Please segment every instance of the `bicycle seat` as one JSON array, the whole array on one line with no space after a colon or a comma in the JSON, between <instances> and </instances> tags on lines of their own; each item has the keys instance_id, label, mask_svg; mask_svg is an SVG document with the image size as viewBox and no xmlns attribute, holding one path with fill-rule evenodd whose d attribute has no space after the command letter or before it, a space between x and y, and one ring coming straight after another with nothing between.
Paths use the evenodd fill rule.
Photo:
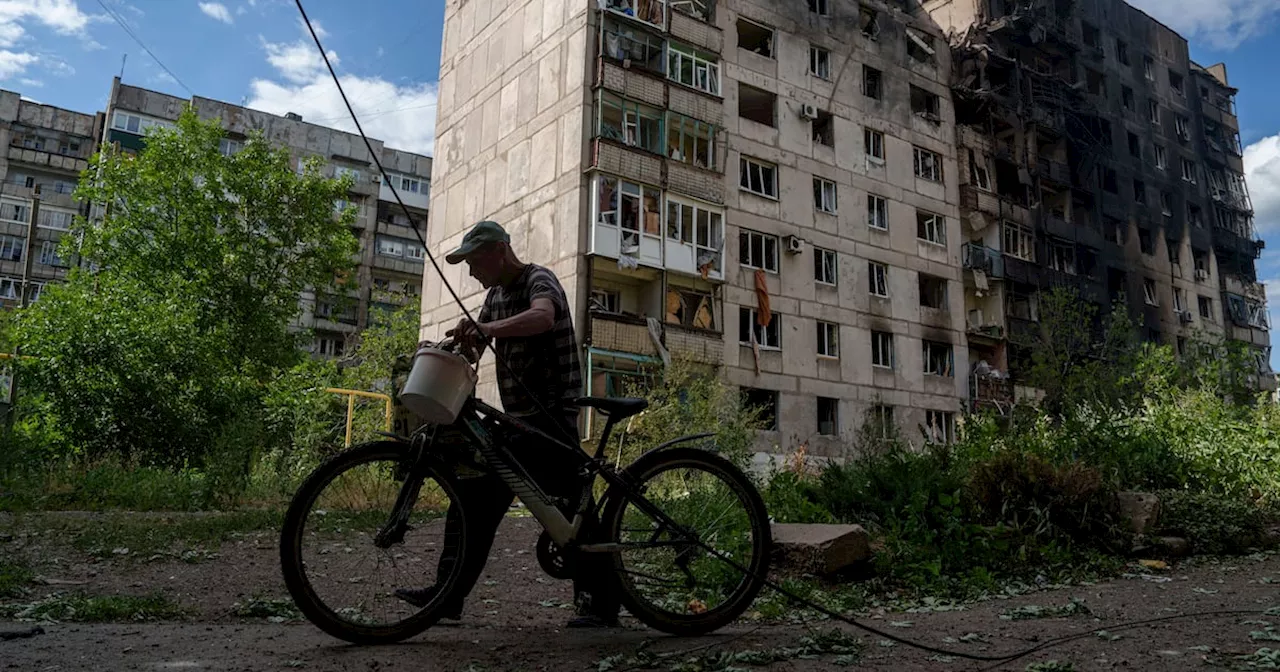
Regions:
<instances>
[{"instance_id":1,"label":"bicycle seat","mask_svg":"<svg viewBox=\"0 0 1280 672\"><path fill-rule=\"evenodd\" d=\"M637 414L647 409L647 400L639 398L612 398L584 397L573 400L574 404L580 407L593 408L598 410L613 418L620 420Z\"/></svg>"}]
</instances>

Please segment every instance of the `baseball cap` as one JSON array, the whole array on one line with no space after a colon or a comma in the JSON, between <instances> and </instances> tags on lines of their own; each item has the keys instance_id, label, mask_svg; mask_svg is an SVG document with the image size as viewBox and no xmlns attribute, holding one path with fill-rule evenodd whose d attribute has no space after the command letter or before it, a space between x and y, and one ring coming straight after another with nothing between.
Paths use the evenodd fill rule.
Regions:
<instances>
[{"instance_id":1,"label":"baseball cap","mask_svg":"<svg viewBox=\"0 0 1280 672\"><path fill-rule=\"evenodd\" d=\"M501 225L493 221L487 220L478 223L465 235L462 242L458 248L446 256L446 261L450 264L457 264L461 262L468 256L484 245L497 242L510 243L510 236Z\"/></svg>"}]
</instances>

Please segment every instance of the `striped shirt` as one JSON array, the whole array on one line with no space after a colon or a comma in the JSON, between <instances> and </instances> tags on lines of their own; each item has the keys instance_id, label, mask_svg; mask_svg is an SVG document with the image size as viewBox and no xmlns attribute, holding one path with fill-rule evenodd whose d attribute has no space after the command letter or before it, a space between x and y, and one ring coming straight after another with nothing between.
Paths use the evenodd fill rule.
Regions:
<instances>
[{"instance_id":1,"label":"striped shirt","mask_svg":"<svg viewBox=\"0 0 1280 672\"><path fill-rule=\"evenodd\" d=\"M509 318L529 310L534 299L548 298L554 306L554 327L548 332L532 337L493 339L494 352L508 365L498 364L496 371L503 408L508 414L519 417L541 414L544 410L558 417L576 417L576 408L567 402L582 395L582 382L578 349L569 302L559 280L548 268L528 263L521 275L511 285L491 287L479 315L479 322L486 323Z\"/></svg>"}]
</instances>

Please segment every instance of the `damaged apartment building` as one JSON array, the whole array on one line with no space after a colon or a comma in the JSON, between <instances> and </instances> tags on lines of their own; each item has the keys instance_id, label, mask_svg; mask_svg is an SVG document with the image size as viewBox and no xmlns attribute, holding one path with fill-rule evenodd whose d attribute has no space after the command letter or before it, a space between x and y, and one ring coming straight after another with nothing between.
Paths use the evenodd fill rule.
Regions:
<instances>
[{"instance_id":1,"label":"damaged apartment building","mask_svg":"<svg viewBox=\"0 0 1280 672\"><path fill-rule=\"evenodd\" d=\"M491 217L509 227L518 256L556 271L570 297L581 336L587 395L618 395L675 359L711 365L761 413L771 431L762 432L758 448L807 446L814 455L835 455L866 422L894 425L913 441L949 441L967 392L962 242L950 80L951 54L943 35L915 3L835 0L525 0L451 0L446 6L430 240L431 249L449 249L478 220ZM424 337L435 337L456 322L459 312L430 270L424 280ZM444 270L467 304L477 306L485 293L461 266ZM482 395L495 399L491 361L482 370Z\"/></svg>"},{"instance_id":2,"label":"damaged apartment building","mask_svg":"<svg viewBox=\"0 0 1280 672\"><path fill-rule=\"evenodd\" d=\"M1197 332L1247 342L1257 354L1260 387L1275 386L1269 365L1269 331L1263 286L1256 280L1255 263L1263 245L1254 232L1232 89L1223 64L1205 68L1189 60L1186 39L1121 0L927 0L923 6L950 37L954 64L953 89L957 127L967 341L972 365L971 394L975 407L1007 408L1016 398L1015 385L1039 333L1039 298L1054 287L1071 287L1104 314L1118 301L1139 321L1145 340L1183 347Z\"/></svg>"}]
</instances>

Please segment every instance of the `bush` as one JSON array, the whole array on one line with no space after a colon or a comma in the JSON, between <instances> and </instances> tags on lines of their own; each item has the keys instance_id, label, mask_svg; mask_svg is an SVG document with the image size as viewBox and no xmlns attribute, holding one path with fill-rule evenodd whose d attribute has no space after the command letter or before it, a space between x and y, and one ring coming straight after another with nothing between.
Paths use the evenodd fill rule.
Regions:
<instances>
[{"instance_id":1,"label":"bush","mask_svg":"<svg viewBox=\"0 0 1280 672\"><path fill-rule=\"evenodd\" d=\"M1182 491L1161 491L1160 495L1161 505L1160 528L1163 533L1186 538L1192 541L1195 552L1209 554L1233 554L1246 552L1262 544L1266 531L1269 512L1248 501L1230 499L1211 494Z\"/></svg>"}]
</instances>

